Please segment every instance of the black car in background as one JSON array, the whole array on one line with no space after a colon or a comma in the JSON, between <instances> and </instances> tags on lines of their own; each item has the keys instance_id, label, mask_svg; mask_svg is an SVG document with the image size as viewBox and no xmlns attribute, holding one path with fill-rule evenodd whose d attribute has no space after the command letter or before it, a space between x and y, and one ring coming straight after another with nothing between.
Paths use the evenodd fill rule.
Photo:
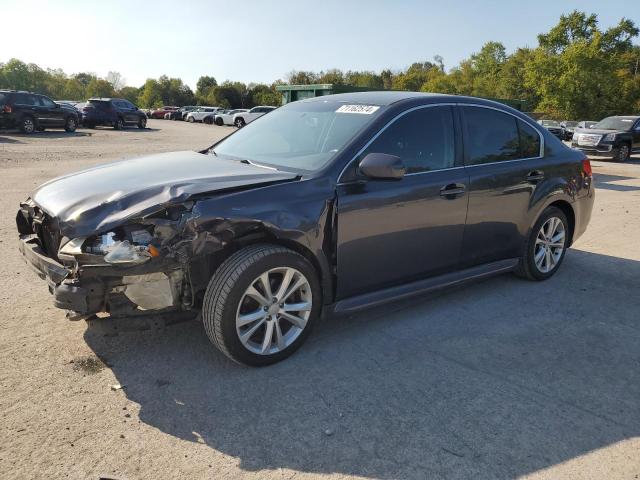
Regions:
<instances>
[{"instance_id":1,"label":"black car in background","mask_svg":"<svg viewBox=\"0 0 640 480\"><path fill-rule=\"evenodd\" d=\"M574 133L576 129L581 129L579 128L586 129L591 128L596 124L599 122L595 121L581 121L580 120L574 130Z\"/></svg>"},{"instance_id":2,"label":"black car in background","mask_svg":"<svg viewBox=\"0 0 640 480\"><path fill-rule=\"evenodd\" d=\"M169 112L165 114L165 119L174 120L184 120L187 114L192 111L196 110L199 106L183 106L177 110Z\"/></svg>"},{"instance_id":3,"label":"black car in background","mask_svg":"<svg viewBox=\"0 0 640 480\"><path fill-rule=\"evenodd\" d=\"M36 131L42 131L48 128L62 128L68 132L74 132L78 125L78 113L72 106L65 104L58 104L47 96L31 92L10 90L0 90L0 128L11 129L15 128L24 133L30 134Z\"/></svg>"},{"instance_id":4,"label":"black car in background","mask_svg":"<svg viewBox=\"0 0 640 480\"><path fill-rule=\"evenodd\" d=\"M91 98L86 102L82 108L82 123L84 127L93 128L98 125L111 126L117 130L125 128L126 125L135 125L142 129L146 128L147 116L133 104L126 99L112 98Z\"/></svg>"},{"instance_id":5,"label":"black car in background","mask_svg":"<svg viewBox=\"0 0 640 480\"><path fill-rule=\"evenodd\" d=\"M45 183L20 205L16 221L23 257L49 285L57 307L69 310L75 319L106 311L113 316L182 310L200 311L207 336L225 354L239 363L264 366L289 356L306 340L322 310L350 312L500 273L512 271L529 280L547 280L559 269L568 247L585 231L592 212L595 191L590 164L583 153L569 148L523 113L502 104L477 98L389 91L340 94L292 102L264 115L202 152L162 153L95 167Z\"/></svg>"},{"instance_id":6,"label":"black car in background","mask_svg":"<svg viewBox=\"0 0 640 480\"><path fill-rule=\"evenodd\" d=\"M538 121L538 123L548 130L552 134L556 137L562 140L563 138L563 130L559 122L555 120L547 120L543 119Z\"/></svg>"},{"instance_id":7,"label":"black car in background","mask_svg":"<svg viewBox=\"0 0 640 480\"><path fill-rule=\"evenodd\" d=\"M575 129L578 125L579 122L575 121L564 121L560 123L562 131L562 140L568 141L572 139Z\"/></svg>"},{"instance_id":8,"label":"black car in background","mask_svg":"<svg viewBox=\"0 0 640 480\"><path fill-rule=\"evenodd\" d=\"M573 137L572 146L582 151L589 156L608 158L623 162L630 158L631 153L640 152L640 116L612 116L604 119L587 129L577 129Z\"/></svg>"}]
</instances>

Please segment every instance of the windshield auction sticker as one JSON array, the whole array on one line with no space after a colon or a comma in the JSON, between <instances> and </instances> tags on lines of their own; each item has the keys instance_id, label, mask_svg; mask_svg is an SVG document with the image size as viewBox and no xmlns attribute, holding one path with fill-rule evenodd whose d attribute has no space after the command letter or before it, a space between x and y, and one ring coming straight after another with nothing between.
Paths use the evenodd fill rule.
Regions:
<instances>
[{"instance_id":1,"label":"windshield auction sticker","mask_svg":"<svg viewBox=\"0 0 640 480\"><path fill-rule=\"evenodd\" d=\"M366 115L372 114L377 111L380 107L379 106L361 105L343 105L335 112L342 113L368 114Z\"/></svg>"}]
</instances>

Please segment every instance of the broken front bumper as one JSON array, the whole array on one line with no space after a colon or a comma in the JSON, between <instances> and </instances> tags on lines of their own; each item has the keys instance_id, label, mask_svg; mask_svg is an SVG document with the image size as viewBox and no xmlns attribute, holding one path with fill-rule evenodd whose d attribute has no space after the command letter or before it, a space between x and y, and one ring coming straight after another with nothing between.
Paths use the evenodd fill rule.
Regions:
<instances>
[{"instance_id":1,"label":"broken front bumper","mask_svg":"<svg viewBox=\"0 0 640 480\"><path fill-rule=\"evenodd\" d=\"M45 254L36 235L20 235L19 249L25 261L36 273L41 278L46 281L54 299L54 305L59 308L72 311L82 315L89 315L100 312L108 312L114 314L127 314L139 310L162 310L180 307L183 293L183 271L174 262L158 261L131 268L125 268L108 265L85 265L75 271L51 258Z\"/></svg>"}]
</instances>

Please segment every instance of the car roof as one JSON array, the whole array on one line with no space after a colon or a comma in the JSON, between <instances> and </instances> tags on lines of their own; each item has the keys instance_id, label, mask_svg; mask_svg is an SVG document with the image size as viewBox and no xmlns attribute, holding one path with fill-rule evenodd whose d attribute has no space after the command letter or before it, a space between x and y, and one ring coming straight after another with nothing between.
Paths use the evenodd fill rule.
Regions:
<instances>
[{"instance_id":1,"label":"car roof","mask_svg":"<svg viewBox=\"0 0 640 480\"><path fill-rule=\"evenodd\" d=\"M366 92L356 92L336 94L329 96L323 96L306 99L301 101L305 102L324 101L329 100L337 102L364 104L370 104L382 106L386 106L400 101L419 98L428 98L433 99L438 98L449 99L454 98L458 99L467 98L459 96L442 94L402 91L368 91Z\"/></svg>"},{"instance_id":2,"label":"car roof","mask_svg":"<svg viewBox=\"0 0 640 480\"><path fill-rule=\"evenodd\" d=\"M636 120L636 119L640 118L640 116L636 115L627 115L625 116L615 116L605 117L608 118L625 119L632 120Z\"/></svg>"}]
</instances>

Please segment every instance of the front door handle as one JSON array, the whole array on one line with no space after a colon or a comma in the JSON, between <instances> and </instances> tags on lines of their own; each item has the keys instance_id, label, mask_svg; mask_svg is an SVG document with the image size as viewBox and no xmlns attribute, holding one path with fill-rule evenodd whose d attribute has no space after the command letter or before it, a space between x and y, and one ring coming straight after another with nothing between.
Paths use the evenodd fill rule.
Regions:
<instances>
[{"instance_id":1,"label":"front door handle","mask_svg":"<svg viewBox=\"0 0 640 480\"><path fill-rule=\"evenodd\" d=\"M527 176L527 181L532 182L536 182L540 181L544 179L544 172L543 172L539 170L535 170L530 172L529 172Z\"/></svg>"},{"instance_id":2,"label":"front door handle","mask_svg":"<svg viewBox=\"0 0 640 480\"><path fill-rule=\"evenodd\" d=\"M457 183L453 183L443 186L440 190L440 196L449 199L453 199L464 195L466 190L465 185Z\"/></svg>"}]
</instances>

